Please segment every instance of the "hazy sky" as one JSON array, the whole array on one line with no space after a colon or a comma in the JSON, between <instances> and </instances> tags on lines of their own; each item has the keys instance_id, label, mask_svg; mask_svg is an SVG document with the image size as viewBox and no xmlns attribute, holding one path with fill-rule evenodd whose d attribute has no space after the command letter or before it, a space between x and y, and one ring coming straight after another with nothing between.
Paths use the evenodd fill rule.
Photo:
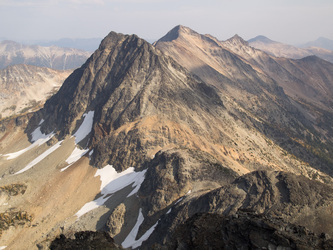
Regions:
<instances>
[{"instance_id":1,"label":"hazy sky","mask_svg":"<svg viewBox=\"0 0 333 250\"><path fill-rule=\"evenodd\" d=\"M333 0L206 0L202 1L194 0L0 0L0 37L18 41L27 40L52 40L66 37L73 38L80 38L105 37L110 31L114 31L129 34L134 34L147 39L156 39L161 37L176 25L181 24L187 26L200 33L208 33L222 40L228 39L236 33L247 40L258 35L264 35L273 40L292 44L312 41L322 36L333 40Z\"/></svg>"}]
</instances>

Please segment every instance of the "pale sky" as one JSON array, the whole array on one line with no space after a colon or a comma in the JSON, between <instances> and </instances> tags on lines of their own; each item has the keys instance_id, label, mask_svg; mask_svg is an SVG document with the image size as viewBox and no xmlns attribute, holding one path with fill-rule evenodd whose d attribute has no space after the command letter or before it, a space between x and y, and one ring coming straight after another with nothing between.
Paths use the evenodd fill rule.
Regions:
<instances>
[{"instance_id":1,"label":"pale sky","mask_svg":"<svg viewBox=\"0 0 333 250\"><path fill-rule=\"evenodd\" d=\"M17 41L28 40L56 40L62 38L103 38L111 31L120 32L126 34L135 34L146 39L157 39L161 37L176 25L181 24L203 34L210 34L221 40L225 40L237 34L247 40L258 35L264 35L275 41L294 44L316 40L320 36L328 38L333 40L333 0L207 0L203 1L193 0L50 0L0 0L0 38L4 38Z\"/></svg>"}]
</instances>

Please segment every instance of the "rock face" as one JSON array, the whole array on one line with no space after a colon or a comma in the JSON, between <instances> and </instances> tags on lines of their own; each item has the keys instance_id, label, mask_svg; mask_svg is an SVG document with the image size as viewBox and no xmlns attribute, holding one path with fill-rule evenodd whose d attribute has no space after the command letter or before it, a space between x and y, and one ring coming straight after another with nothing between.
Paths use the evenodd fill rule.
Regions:
<instances>
[{"instance_id":1,"label":"rock face","mask_svg":"<svg viewBox=\"0 0 333 250\"><path fill-rule=\"evenodd\" d=\"M216 214L196 214L176 229L171 240L167 244L164 248L167 249L331 249L333 246L333 239L327 239L325 235L317 235L307 230L306 228L288 223L285 223L281 220L270 217L244 212L239 212L232 216L224 216Z\"/></svg>"},{"instance_id":2,"label":"rock face","mask_svg":"<svg viewBox=\"0 0 333 250\"><path fill-rule=\"evenodd\" d=\"M185 149L169 149L171 150L161 151L156 154L153 160L148 163L148 169L145 180L142 185L140 190L139 195L143 197L142 202L143 207L149 208L148 216L168 208L176 201L185 196L193 191L196 192L205 191L216 188L229 183L238 175L222 165L223 164L208 154L203 152Z\"/></svg>"},{"instance_id":3,"label":"rock face","mask_svg":"<svg viewBox=\"0 0 333 250\"><path fill-rule=\"evenodd\" d=\"M122 226L124 224L124 220L126 209L125 205L122 202L121 204L117 206L109 217L108 222L107 220L106 227L108 228L110 236L113 237L119 233L121 232Z\"/></svg>"},{"instance_id":4,"label":"rock face","mask_svg":"<svg viewBox=\"0 0 333 250\"><path fill-rule=\"evenodd\" d=\"M312 181L302 176L297 176L289 173L279 172L258 171L240 177L236 179L232 183L197 197L183 201L173 207L171 213L162 217L161 221L145 245L145 247L157 242L162 245L167 244L176 227L197 213L211 213L223 215L231 215L236 214L240 211L252 211L252 213L278 218L285 222L292 223L305 227L315 233L320 235L323 231L331 236L333 222L330 215L332 213L333 201L333 192L332 188L322 183L316 181ZM165 237L161 238L164 233Z\"/></svg>"},{"instance_id":5,"label":"rock face","mask_svg":"<svg viewBox=\"0 0 333 250\"><path fill-rule=\"evenodd\" d=\"M66 48L61 48L54 46L46 47L35 45L25 45L17 43L13 41L2 41L0 44L0 69L3 69L9 66L17 64L27 64L36 66L41 67L46 67L54 69L61 70L73 69L81 66L87 59L90 55L90 52L88 52L76 49Z\"/></svg>"},{"instance_id":6,"label":"rock face","mask_svg":"<svg viewBox=\"0 0 333 250\"><path fill-rule=\"evenodd\" d=\"M113 239L105 232L101 232L81 231L83 232L79 232L75 233L75 239L66 238L64 235L60 235L60 237L54 240L51 244L50 249L54 250L67 249L123 249L115 244Z\"/></svg>"}]
</instances>

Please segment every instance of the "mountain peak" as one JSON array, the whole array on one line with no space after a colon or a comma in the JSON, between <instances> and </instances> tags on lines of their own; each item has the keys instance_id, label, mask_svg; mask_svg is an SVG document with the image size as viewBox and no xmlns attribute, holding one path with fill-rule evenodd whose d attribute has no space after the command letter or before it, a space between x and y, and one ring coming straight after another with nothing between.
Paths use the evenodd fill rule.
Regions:
<instances>
[{"instance_id":1,"label":"mountain peak","mask_svg":"<svg viewBox=\"0 0 333 250\"><path fill-rule=\"evenodd\" d=\"M249 40L248 41L249 43L256 42L261 42L269 44L270 43L276 43L276 42L270 39L265 36L261 35L257 36L256 37Z\"/></svg>"},{"instance_id":2,"label":"mountain peak","mask_svg":"<svg viewBox=\"0 0 333 250\"><path fill-rule=\"evenodd\" d=\"M179 25L177 25L177 26L170 30L166 35L162 37L159 41L166 42L172 41L177 39L179 37L185 34L196 34L196 32L189 28L185 26Z\"/></svg>"},{"instance_id":3,"label":"mountain peak","mask_svg":"<svg viewBox=\"0 0 333 250\"><path fill-rule=\"evenodd\" d=\"M246 41L241 37L237 34L235 34L235 35L227 40L227 42L234 44L234 45L239 44L245 45L248 46L248 42Z\"/></svg>"},{"instance_id":4,"label":"mountain peak","mask_svg":"<svg viewBox=\"0 0 333 250\"><path fill-rule=\"evenodd\" d=\"M125 35L121 33L117 33L113 31L111 31L101 42L99 49L102 50L109 48L122 41L125 39L136 40L141 40L138 36L134 34L132 35Z\"/></svg>"}]
</instances>

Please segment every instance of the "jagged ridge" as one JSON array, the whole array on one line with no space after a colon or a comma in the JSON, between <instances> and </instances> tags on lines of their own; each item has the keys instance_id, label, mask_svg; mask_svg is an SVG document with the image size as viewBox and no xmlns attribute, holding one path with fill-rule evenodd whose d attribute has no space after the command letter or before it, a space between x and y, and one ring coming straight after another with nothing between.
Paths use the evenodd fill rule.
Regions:
<instances>
[{"instance_id":1,"label":"jagged ridge","mask_svg":"<svg viewBox=\"0 0 333 250\"><path fill-rule=\"evenodd\" d=\"M80 69L75 70L73 74L66 80L59 92L46 103L44 109L35 116L35 124L42 116L45 121L42 126L42 131L51 132L56 128L60 139L68 134L73 134L83 114L91 110L95 111L93 130L89 147L95 148L91 163L102 168L106 163L113 164L119 169L124 169L142 162L148 151L181 140L175 136L166 135L162 141L160 136L153 131L144 131L140 129L140 124L145 123L148 127L153 122L157 126L161 126L165 123L174 123L185 137L191 131L196 131L199 135L204 133L203 129L211 123L207 116L219 117L218 113L224 110L223 103L214 89L190 74L173 60L163 55L150 44L134 35L129 36L111 32L102 42L99 48ZM152 139L147 141L143 137L148 137L151 132ZM129 126L129 130L125 132L123 126ZM205 113L207 114L201 118L197 117ZM117 147L120 143L124 148ZM151 126L149 130L155 130Z\"/></svg>"}]
</instances>

